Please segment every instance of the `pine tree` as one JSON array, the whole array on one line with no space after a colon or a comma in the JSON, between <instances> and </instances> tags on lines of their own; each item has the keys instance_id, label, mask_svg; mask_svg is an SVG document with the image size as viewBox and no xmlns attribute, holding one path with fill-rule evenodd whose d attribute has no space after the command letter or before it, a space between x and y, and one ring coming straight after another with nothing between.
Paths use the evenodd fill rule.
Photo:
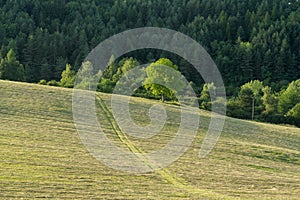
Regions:
<instances>
[{"instance_id":1,"label":"pine tree","mask_svg":"<svg viewBox=\"0 0 300 200\"><path fill-rule=\"evenodd\" d=\"M66 69L62 72L61 77L60 84L61 86L70 88L74 86L75 76L75 70L74 72L71 68L71 65L70 64L66 64Z\"/></svg>"},{"instance_id":2,"label":"pine tree","mask_svg":"<svg viewBox=\"0 0 300 200\"><path fill-rule=\"evenodd\" d=\"M0 78L14 81L23 81L25 80L25 76L24 69L23 65L19 63L13 50L11 49L10 49L7 54L6 57L7 58L1 59L0 68Z\"/></svg>"}]
</instances>

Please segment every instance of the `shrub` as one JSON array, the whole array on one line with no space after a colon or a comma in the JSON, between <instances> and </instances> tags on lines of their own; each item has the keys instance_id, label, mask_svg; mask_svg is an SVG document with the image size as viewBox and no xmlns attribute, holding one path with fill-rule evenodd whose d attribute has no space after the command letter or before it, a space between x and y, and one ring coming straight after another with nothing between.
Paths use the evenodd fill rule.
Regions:
<instances>
[{"instance_id":1,"label":"shrub","mask_svg":"<svg viewBox=\"0 0 300 200\"><path fill-rule=\"evenodd\" d=\"M47 85L47 81L43 79L39 81L38 84L43 85Z\"/></svg>"},{"instance_id":2,"label":"shrub","mask_svg":"<svg viewBox=\"0 0 300 200\"><path fill-rule=\"evenodd\" d=\"M53 80L49 81L47 83L48 86L59 86L59 83L57 81Z\"/></svg>"}]
</instances>

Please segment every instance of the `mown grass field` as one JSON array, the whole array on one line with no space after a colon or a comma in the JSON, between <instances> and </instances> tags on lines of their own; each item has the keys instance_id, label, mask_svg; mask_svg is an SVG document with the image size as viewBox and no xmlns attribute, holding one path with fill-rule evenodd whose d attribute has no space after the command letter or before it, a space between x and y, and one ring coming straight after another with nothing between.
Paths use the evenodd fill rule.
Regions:
<instances>
[{"instance_id":1,"label":"mown grass field","mask_svg":"<svg viewBox=\"0 0 300 200\"><path fill-rule=\"evenodd\" d=\"M300 189L300 129L292 127L259 123L227 118L223 133L211 154L206 159L199 159L198 154L210 120L210 112L200 111L201 119L198 134L189 150L175 162L165 169L156 172L137 175L127 173L108 168L90 154L82 143L73 123L72 108L72 90L38 85L0 81L0 199L10 199L14 198L23 199L44 198L67 199L221 199L299 199ZM149 139L139 139L127 136L125 141L121 139L110 111L110 94L97 94L98 116L99 121L108 138L121 147L128 150L135 148L144 152L148 152L161 148L172 139L177 131L180 121L179 106L163 104L169 117L161 133ZM130 103L131 113L137 124L145 125L149 121L148 110L152 105L160 102L133 97Z\"/></svg>"}]
</instances>

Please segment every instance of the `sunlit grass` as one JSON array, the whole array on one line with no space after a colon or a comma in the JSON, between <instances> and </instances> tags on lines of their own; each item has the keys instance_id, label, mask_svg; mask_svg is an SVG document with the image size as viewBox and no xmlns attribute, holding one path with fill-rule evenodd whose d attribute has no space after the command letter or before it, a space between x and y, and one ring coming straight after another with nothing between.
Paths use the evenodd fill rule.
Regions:
<instances>
[{"instance_id":1,"label":"sunlit grass","mask_svg":"<svg viewBox=\"0 0 300 200\"><path fill-rule=\"evenodd\" d=\"M134 175L110 169L95 159L86 149L79 138L73 122L72 113L72 90L67 89L4 81L0 81L0 192L0 199L19 198L69 198L134 199L224 199L234 197L245 199L297 199L300 192L300 129L290 127L259 123L227 118L224 130L217 145L208 157L204 159L198 159L199 151L209 123L210 112L200 111L201 119L197 137L187 152L175 162L164 170L158 172L139 175ZM149 124L148 108L157 103L164 106L168 115L167 121L162 131L158 134L149 139L140 139L129 137L130 143L145 152L149 152L161 148L173 139L178 129L180 122L180 107L175 105L168 105L155 101L138 98L132 98L130 102L131 116L140 126ZM105 112L98 106L98 119L107 137L117 145L128 150L128 146L122 142L112 127L113 117ZM109 111L110 107L110 94L99 94Z\"/></svg>"}]
</instances>

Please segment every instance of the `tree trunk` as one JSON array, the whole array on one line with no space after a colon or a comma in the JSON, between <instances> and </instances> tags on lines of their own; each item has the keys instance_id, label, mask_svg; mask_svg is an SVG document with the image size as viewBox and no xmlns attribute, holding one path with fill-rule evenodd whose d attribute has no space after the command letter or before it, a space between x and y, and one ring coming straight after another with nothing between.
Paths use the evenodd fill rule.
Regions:
<instances>
[{"instance_id":1,"label":"tree trunk","mask_svg":"<svg viewBox=\"0 0 300 200\"><path fill-rule=\"evenodd\" d=\"M165 99L164 96L163 92L161 95L161 99L164 104Z\"/></svg>"},{"instance_id":2,"label":"tree trunk","mask_svg":"<svg viewBox=\"0 0 300 200\"><path fill-rule=\"evenodd\" d=\"M254 120L255 106L255 97L252 97L252 120Z\"/></svg>"}]
</instances>

